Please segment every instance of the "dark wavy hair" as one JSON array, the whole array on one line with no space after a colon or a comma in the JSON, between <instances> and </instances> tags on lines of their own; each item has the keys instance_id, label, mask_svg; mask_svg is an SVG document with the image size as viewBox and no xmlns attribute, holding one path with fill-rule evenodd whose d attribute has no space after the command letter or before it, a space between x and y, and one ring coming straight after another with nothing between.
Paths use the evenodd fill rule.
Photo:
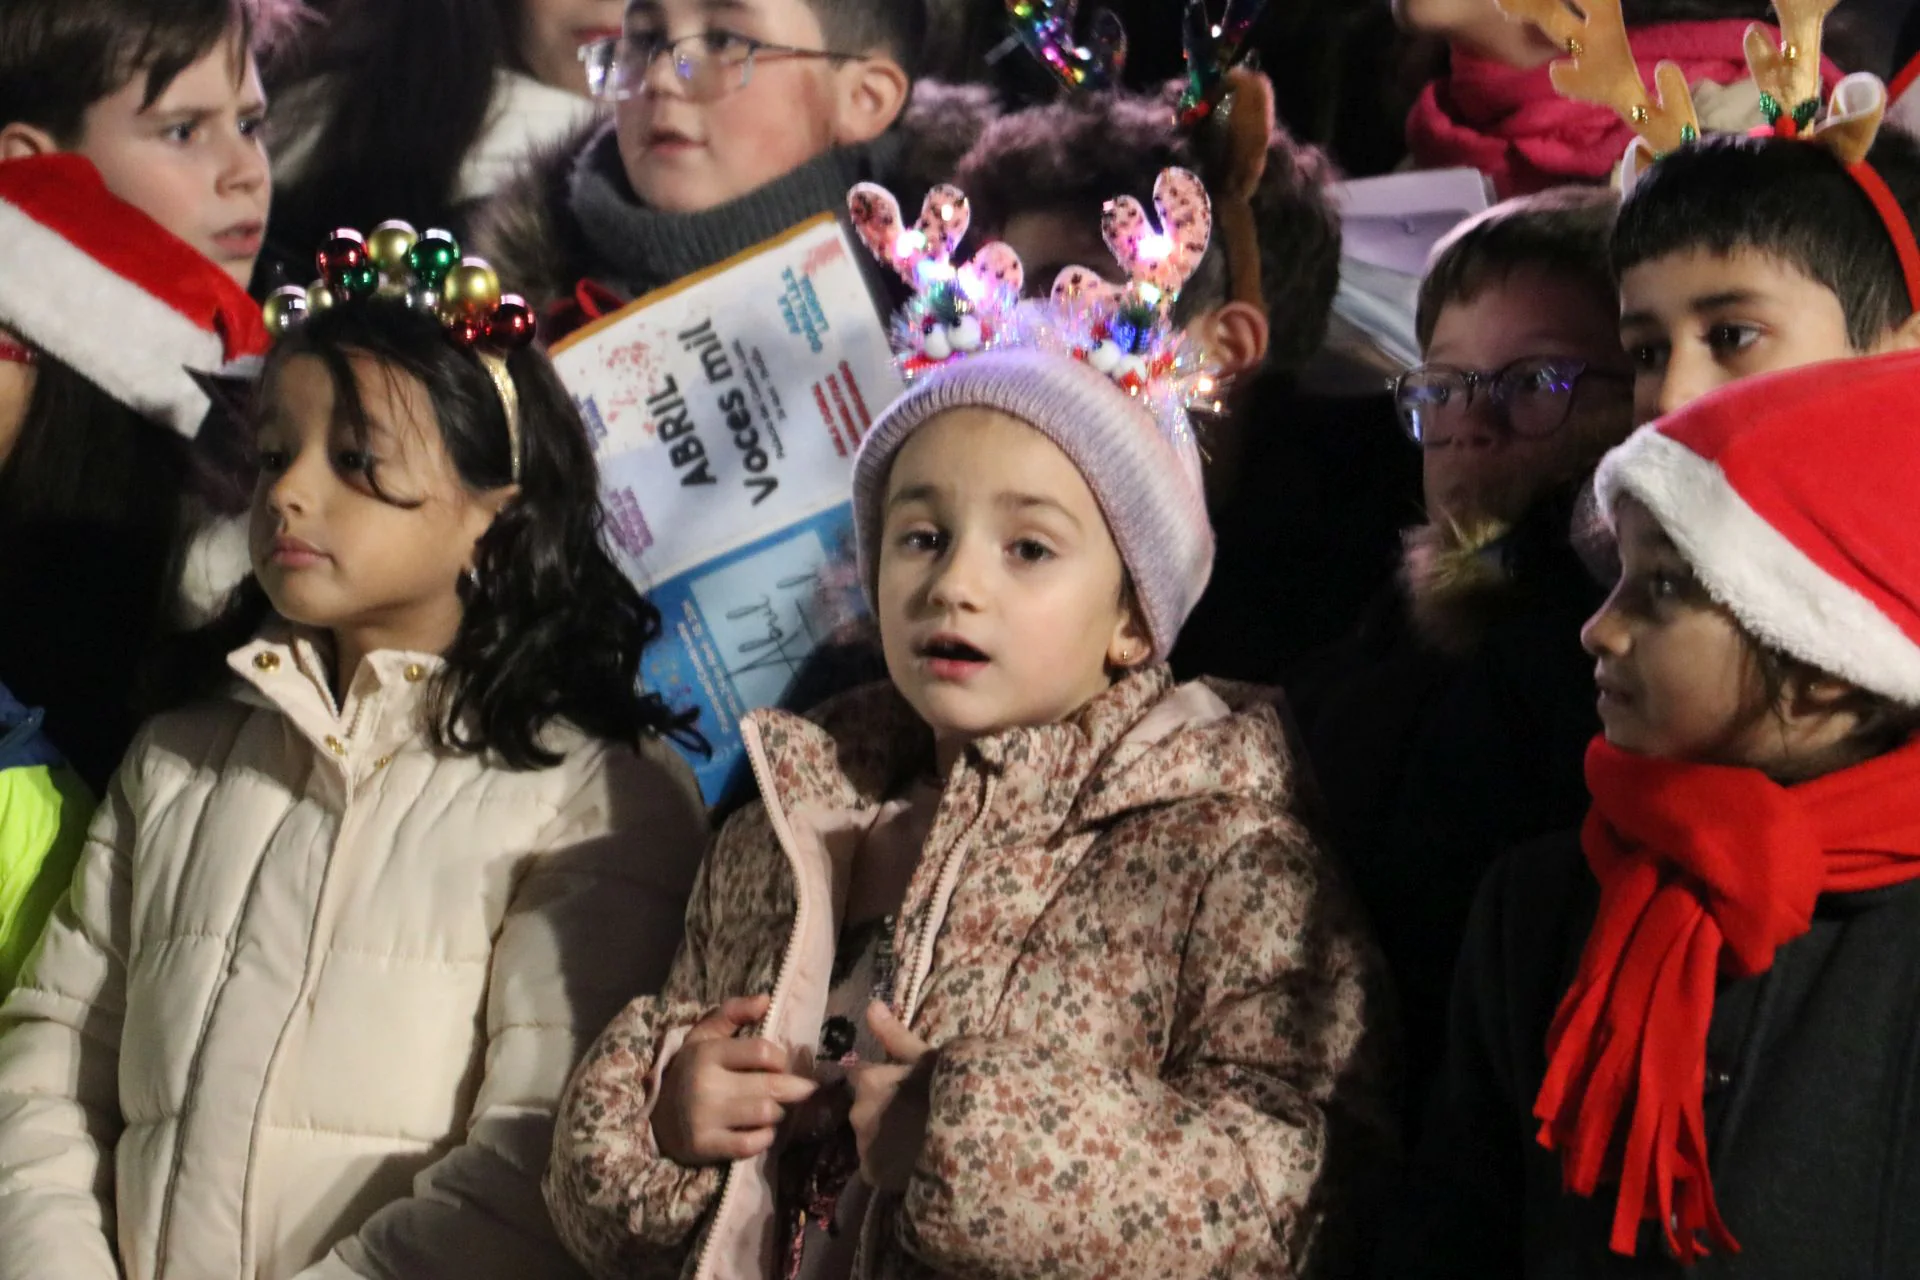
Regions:
<instances>
[{"instance_id":1,"label":"dark wavy hair","mask_svg":"<svg viewBox=\"0 0 1920 1280\"><path fill-rule=\"evenodd\" d=\"M561 759L540 742L549 723L563 720L595 738L629 744L660 734L704 750L691 712L677 712L638 687L642 653L662 632L660 615L619 570L605 547L597 465L574 404L545 356L528 348L511 355L507 367L519 393L521 465L518 489L476 544L475 576L460 587L464 615L432 691L430 732L440 748L462 754L492 754L512 769L543 768ZM364 447L371 428L351 360L368 356L390 373L418 380L427 392L444 445L462 484L478 493L514 484L505 409L479 358L450 342L438 321L397 301L377 299L324 310L277 343L262 374L257 397L264 406L289 360L305 357L321 361L331 378L341 425ZM197 637L198 694L220 676L225 653L247 641L272 611L264 590L249 576L222 617ZM413 504L382 490L371 472L358 478L381 500L400 507Z\"/></svg>"},{"instance_id":2,"label":"dark wavy hair","mask_svg":"<svg viewBox=\"0 0 1920 1280\"><path fill-rule=\"evenodd\" d=\"M367 227L396 216L422 226L464 227L456 191L461 167L488 125L497 69L527 71L519 51L521 0L335 0L325 6L326 24L301 43L289 44L265 68L266 85L275 100L272 136L277 142L313 135L313 150L297 179L281 186L270 221L270 247L278 260L303 262L333 227Z\"/></svg>"}]
</instances>

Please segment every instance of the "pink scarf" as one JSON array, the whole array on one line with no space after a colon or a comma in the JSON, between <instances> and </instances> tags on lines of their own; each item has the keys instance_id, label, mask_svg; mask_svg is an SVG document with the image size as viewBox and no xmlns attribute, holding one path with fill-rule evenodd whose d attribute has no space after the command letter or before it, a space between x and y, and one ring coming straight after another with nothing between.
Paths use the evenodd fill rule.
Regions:
<instances>
[{"instance_id":1,"label":"pink scarf","mask_svg":"<svg viewBox=\"0 0 1920 1280\"><path fill-rule=\"evenodd\" d=\"M1633 130L1612 109L1560 98L1550 83L1550 64L1522 70L1454 48L1449 76L1426 85L1408 117L1408 148L1418 168L1472 167L1488 175L1501 199L1572 182L1604 182L1633 137ZM1727 85L1750 77L1743 48L1746 20L1658 23L1633 29L1630 40L1643 82L1652 85L1655 64L1670 60L1681 67L1690 85L1705 81ZM1823 82L1829 88L1841 73L1823 58Z\"/></svg>"}]
</instances>

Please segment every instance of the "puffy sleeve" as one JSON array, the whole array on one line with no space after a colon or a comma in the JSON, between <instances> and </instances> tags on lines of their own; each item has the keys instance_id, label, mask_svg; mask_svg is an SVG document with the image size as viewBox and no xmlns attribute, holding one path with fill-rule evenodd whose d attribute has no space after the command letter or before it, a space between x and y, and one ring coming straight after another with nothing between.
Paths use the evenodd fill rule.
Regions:
<instances>
[{"instance_id":1,"label":"puffy sleeve","mask_svg":"<svg viewBox=\"0 0 1920 1280\"><path fill-rule=\"evenodd\" d=\"M142 771L147 752L144 735L137 740L89 829L69 891L55 909L16 987L0 1009L0 1242L0 1280L112 1280L121 1274L115 1258L114 1150L123 1126L117 1085L131 932L132 852L139 823Z\"/></svg>"},{"instance_id":2,"label":"puffy sleeve","mask_svg":"<svg viewBox=\"0 0 1920 1280\"><path fill-rule=\"evenodd\" d=\"M685 903L707 839L704 810L690 772L664 745L642 752L606 749L551 823L508 908L494 948L486 1014L488 1037L485 1068L464 1143L418 1176L413 1195L383 1208L307 1275L477 1279L578 1274L552 1227L539 1187L551 1145L555 1109L570 1073L590 1040L636 991L659 991L679 944Z\"/></svg>"}]
</instances>

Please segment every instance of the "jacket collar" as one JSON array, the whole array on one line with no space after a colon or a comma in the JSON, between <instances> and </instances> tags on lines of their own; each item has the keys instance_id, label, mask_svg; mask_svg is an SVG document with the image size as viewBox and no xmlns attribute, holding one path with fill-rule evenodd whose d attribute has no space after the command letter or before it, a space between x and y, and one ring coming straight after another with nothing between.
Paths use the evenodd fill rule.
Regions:
<instances>
[{"instance_id":1,"label":"jacket collar","mask_svg":"<svg viewBox=\"0 0 1920 1280\"><path fill-rule=\"evenodd\" d=\"M1121 680L1065 722L1004 731L972 742L944 782L943 810L954 796L978 796L982 782L992 780L994 802L979 835L998 846L1035 844L1093 827L1135 808L1204 794L1264 793L1281 799L1290 785L1284 734L1266 691L1204 684L1175 686L1167 669L1158 665ZM839 809L868 808L898 793L932 758L932 735L890 683L855 691L822 707L811 722L781 711L751 712L771 772L768 801L788 811L805 806Z\"/></svg>"},{"instance_id":2,"label":"jacket collar","mask_svg":"<svg viewBox=\"0 0 1920 1280\"><path fill-rule=\"evenodd\" d=\"M322 757L348 769L363 761L382 763L403 745L418 736L432 679L445 664L439 655L386 649L366 656L341 701L335 702L328 676L333 660L331 640L323 634L281 622L269 625L256 640L230 654L227 662L243 682L240 700L280 711Z\"/></svg>"}]
</instances>

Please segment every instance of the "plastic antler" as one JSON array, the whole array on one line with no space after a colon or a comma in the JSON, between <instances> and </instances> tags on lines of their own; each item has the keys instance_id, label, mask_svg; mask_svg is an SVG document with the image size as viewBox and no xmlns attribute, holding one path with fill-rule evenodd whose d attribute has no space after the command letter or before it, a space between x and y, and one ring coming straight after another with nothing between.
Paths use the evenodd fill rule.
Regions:
<instances>
[{"instance_id":1,"label":"plastic antler","mask_svg":"<svg viewBox=\"0 0 1920 1280\"><path fill-rule=\"evenodd\" d=\"M1178 122L1184 127L1193 127L1208 118L1217 108L1225 92L1227 76L1251 58L1250 35L1265 6L1265 0L1229 0L1220 24L1211 21L1206 0L1186 0L1182 28L1188 82L1176 109Z\"/></svg>"},{"instance_id":2,"label":"plastic antler","mask_svg":"<svg viewBox=\"0 0 1920 1280\"><path fill-rule=\"evenodd\" d=\"M1509 19L1532 22L1566 50L1566 57L1554 62L1550 72L1553 86L1561 96L1610 107L1621 115L1656 156L1699 137L1699 126L1684 72L1675 64L1663 62L1655 70L1655 91L1650 94L1641 77L1628 39L1619 0L1580 0L1584 12L1577 11L1565 0L1495 0Z\"/></svg>"},{"instance_id":3,"label":"plastic antler","mask_svg":"<svg viewBox=\"0 0 1920 1280\"><path fill-rule=\"evenodd\" d=\"M895 326L895 346L909 377L959 355L973 353L994 340L1021 293L1025 274L1019 257L1007 244L996 241L983 246L968 263L956 269L951 260L971 221L967 197L952 185L935 186L926 196L918 222L913 229L904 229L897 199L883 187L863 181L848 192L849 214L857 232L874 257L897 272L915 291Z\"/></svg>"},{"instance_id":4,"label":"plastic antler","mask_svg":"<svg viewBox=\"0 0 1920 1280\"><path fill-rule=\"evenodd\" d=\"M849 192L849 208L854 227L875 258L895 270L909 285L918 288L924 283L920 276L930 263L935 271L947 265L970 224L970 204L963 193L951 185L937 185L925 196L920 217L912 231L903 228L900 208L893 194L877 184L862 182Z\"/></svg>"},{"instance_id":5,"label":"plastic antler","mask_svg":"<svg viewBox=\"0 0 1920 1280\"><path fill-rule=\"evenodd\" d=\"M1009 17L1016 38L1069 90L1111 88L1120 83L1128 52L1126 31L1118 16L1104 8L1093 11L1085 46L1074 37L1079 0L1006 0Z\"/></svg>"},{"instance_id":6,"label":"plastic antler","mask_svg":"<svg viewBox=\"0 0 1920 1280\"><path fill-rule=\"evenodd\" d=\"M1160 173L1153 190L1161 230L1155 231L1139 201L1124 195L1108 202L1103 211L1102 230L1107 245L1127 271L1143 301L1156 304L1161 300L1149 292L1149 288L1164 294L1169 302L1198 268L1208 246L1213 228L1210 202L1203 183L1192 172L1172 167Z\"/></svg>"},{"instance_id":7,"label":"plastic antler","mask_svg":"<svg viewBox=\"0 0 1920 1280\"><path fill-rule=\"evenodd\" d=\"M1744 46L1751 74L1763 94L1762 109L1777 127L1782 113L1795 121L1790 134L1806 128L1819 108L1821 81L1821 45L1824 20L1839 0L1774 0L1774 8L1780 20L1780 38L1777 46L1766 28L1758 23L1747 29Z\"/></svg>"}]
</instances>

